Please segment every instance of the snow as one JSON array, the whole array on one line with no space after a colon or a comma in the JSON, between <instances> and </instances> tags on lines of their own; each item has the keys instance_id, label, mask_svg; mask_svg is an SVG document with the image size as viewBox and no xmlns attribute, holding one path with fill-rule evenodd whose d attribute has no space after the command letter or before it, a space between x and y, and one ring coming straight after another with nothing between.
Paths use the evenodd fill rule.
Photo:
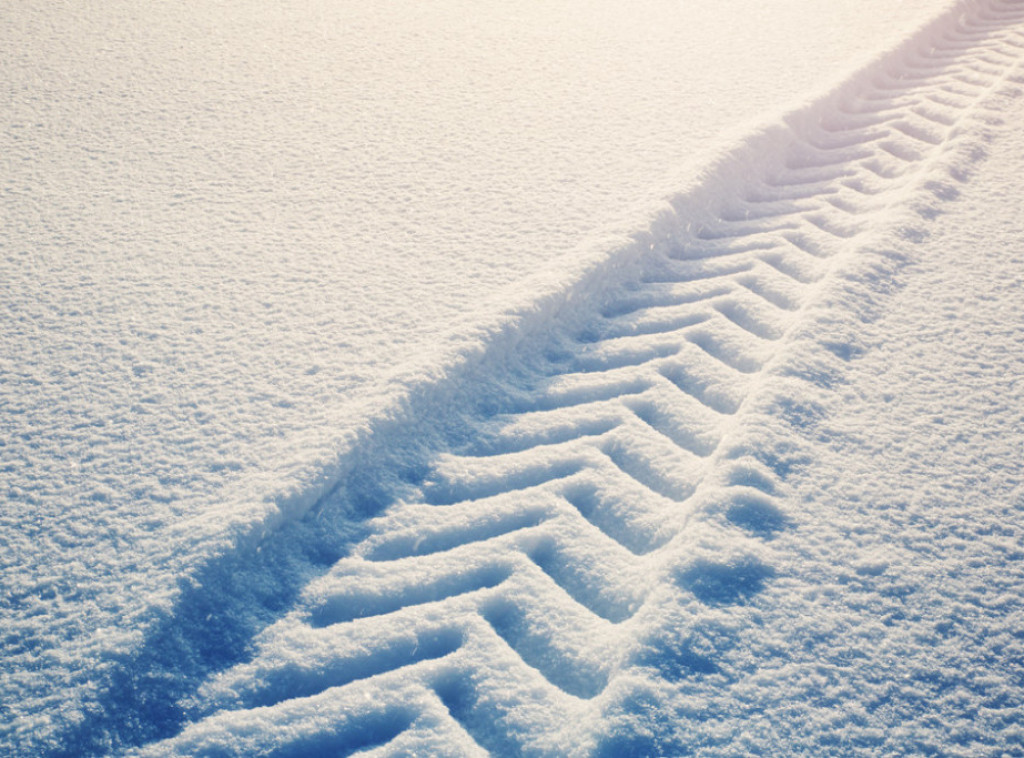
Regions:
<instances>
[{"instance_id":1,"label":"snow","mask_svg":"<svg viewBox=\"0 0 1024 758\"><path fill-rule=\"evenodd\" d=\"M1022 232L1019 210L1024 144L1016 130L1001 130L983 150L987 155L928 222L921 242L889 238L879 250L891 260L885 276L859 276L820 306L832 322L832 334L821 328L812 338L820 344L835 339L848 353L827 390L802 399L807 407L783 424L768 404L761 422L781 434L776 444L799 461L783 508L788 523L772 541L775 577L765 585L756 607L725 624L704 614L680 614L680 626L721 657L715 663L729 678L689 677L664 698L683 745L698 754L889 755L1019 755L1024 744L1021 728L1022 642L1022 423ZM997 117L1017 124L1023 113L1019 99Z\"/></svg>"},{"instance_id":2,"label":"snow","mask_svg":"<svg viewBox=\"0 0 1024 758\"><path fill-rule=\"evenodd\" d=\"M133 752L156 755L491 754L575 755L904 753L1013 754L1021 733L1020 462L1022 457L1019 200L1021 7L1010 0L828 4L781 0L735 8L708 3L384 4L199 4L19 5L2 34L6 91L0 400L3 410L1 745L16 755Z\"/></svg>"}]
</instances>

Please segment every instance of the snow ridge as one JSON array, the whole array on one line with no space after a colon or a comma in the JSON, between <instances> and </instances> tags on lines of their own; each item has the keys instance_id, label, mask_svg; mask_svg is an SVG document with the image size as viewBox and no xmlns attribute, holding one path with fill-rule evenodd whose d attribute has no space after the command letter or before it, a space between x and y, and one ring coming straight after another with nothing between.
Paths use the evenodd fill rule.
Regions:
<instances>
[{"instance_id":1,"label":"snow ridge","mask_svg":"<svg viewBox=\"0 0 1024 758\"><path fill-rule=\"evenodd\" d=\"M727 620L730 609L751 603L776 574L772 543L780 533L799 527L785 510L786 478L799 459L761 434L750 411L767 396L790 421L814 411L801 395L838 381L857 340L815 336L816 302L863 263L873 240L893 231L912 241L977 160L980 130L997 122L996 106L1008 83L1024 84L1018 66L1024 51L1024 3L1007 0L963 3L892 55L812 106L754 137L742 152L719 164L696 191L674 201L674 215L658 220L632 264L609 271L601 289L570 301L544 328L470 369L444 402L396 423L363 453L350 478L296 523L267 538L259 553L230 555L185 591L181 609L147 644L154 658L191 654L184 680L221 669L194 693L161 688L155 663L148 679L113 687L105 709L130 715L91 721L64 743L70 752L135 744L145 755L522 755L646 755L684 752L686 747L642 717L662 680L717 672L714 644L696 637L669 646L661 635L683 596L694 611ZM809 338L822 349L816 365L798 362L798 345ZM268 623L247 660L245 631ZM200 635L221 635L207 652L192 650ZM230 598L248 580L245 596Z\"/></svg>"}]
</instances>

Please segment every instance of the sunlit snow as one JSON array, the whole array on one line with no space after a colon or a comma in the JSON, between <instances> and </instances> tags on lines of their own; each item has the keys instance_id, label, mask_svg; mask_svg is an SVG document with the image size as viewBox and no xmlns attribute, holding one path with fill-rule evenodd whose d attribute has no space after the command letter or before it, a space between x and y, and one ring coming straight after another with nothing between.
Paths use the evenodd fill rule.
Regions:
<instances>
[{"instance_id":1,"label":"sunlit snow","mask_svg":"<svg viewBox=\"0 0 1024 758\"><path fill-rule=\"evenodd\" d=\"M108 755L1024 755L1024 225L1019 213L1024 171L1024 3L1018 0L525 2L70 2L20 2L0 13L2 208L0 216L0 661L0 753L18 756Z\"/></svg>"}]
</instances>

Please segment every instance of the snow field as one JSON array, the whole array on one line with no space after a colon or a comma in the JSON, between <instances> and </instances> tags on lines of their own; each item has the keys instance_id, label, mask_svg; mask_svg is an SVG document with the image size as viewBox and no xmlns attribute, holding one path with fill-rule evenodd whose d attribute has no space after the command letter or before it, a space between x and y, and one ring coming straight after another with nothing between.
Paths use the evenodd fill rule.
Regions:
<instances>
[{"instance_id":1,"label":"snow field","mask_svg":"<svg viewBox=\"0 0 1024 758\"><path fill-rule=\"evenodd\" d=\"M182 705L192 723L179 735L143 748L141 754L364 754L627 755L681 754L697 747L728 750L765 737L707 724L697 737L677 730L673 723L699 723L703 705L685 693L734 680L728 666L767 610L760 597L785 575L802 519L790 482L809 461L807 440L862 348L858 332L907 258L898 247L926 240L929 225L968 180L1022 77L1024 4L992 0L961 5L849 83L724 158L692 193L673 199L673 207L587 297L570 298L557 319L468 370L446 406L411 407L407 436L383 435L354 476L312 509L303 528L314 531L365 518L336 544L337 555L299 561L296 585L310 578L295 601L270 612L280 617L255 638L255 654L211 678ZM886 572L885 556L863 556L853 574L875 578ZM269 552L295 538L286 530L266 538ZM258 582L275 566L256 563L249 579ZM773 656L784 662L785 640L778 639ZM757 642L772 658L772 639ZM156 732L176 728L174 715Z\"/></svg>"},{"instance_id":2,"label":"snow field","mask_svg":"<svg viewBox=\"0 0 1024 758\"><path fill-rule=\"evenodd\" d=\"M533 296L536 282L521 279L549 260L568 261L583 247L606 255L605 229L634 231L649 202L691 181L690 165L718 149L722 133L821 86L822 77L894 41L950 0L870 1L884 13L865 13L865 0L747 2L742 13L716 2L565 0L514 7L498 0L419 3L284 2L270 7L261 0L89 3L24 0L7 8L0 29L0 188L0 303L6 327L0 331L0 627L0 752L34 755L113 716L96 703L127 703L175 688L140 682L156 650L204 647L196 638L175 646L176 629L201 627L203 603L181 599L214 558L248 546L305 510L346 473L348 451L411 387L436 380L467 353L474 360L498 313Z\"/></svg>"}]
</instances>

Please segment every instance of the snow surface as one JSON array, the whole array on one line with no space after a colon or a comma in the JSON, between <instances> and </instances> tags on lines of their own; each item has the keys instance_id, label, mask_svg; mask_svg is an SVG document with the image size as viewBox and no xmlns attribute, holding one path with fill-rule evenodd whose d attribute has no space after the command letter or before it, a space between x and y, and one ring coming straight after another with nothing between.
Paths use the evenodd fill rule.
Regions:
<instances>
[{"instance_id":1,"label":"snow surface","mask_svg":"<svg viewBox=\"0 0 1024 758\"><path fill-rule=\"evenodd\" d=\"M1020 470L1022 447L1019 181L1023 145L1013 140L1024 8L1008 1L962 3L890 56L848 79L851 65L901 40L947 3L766 3L731 10L704 4L403 5L278 7L137 5L17 9L1 54L10 103L5 149L3 416L3 739L17 755L105 753L154 742L145 753L335 755L376 745L380 754L950 753L1011 755L1021 741ZM822 90L827 94L780 117L763 114ZM644 233L657 198L681 190Z\"/></svg>"}]
</instances>

